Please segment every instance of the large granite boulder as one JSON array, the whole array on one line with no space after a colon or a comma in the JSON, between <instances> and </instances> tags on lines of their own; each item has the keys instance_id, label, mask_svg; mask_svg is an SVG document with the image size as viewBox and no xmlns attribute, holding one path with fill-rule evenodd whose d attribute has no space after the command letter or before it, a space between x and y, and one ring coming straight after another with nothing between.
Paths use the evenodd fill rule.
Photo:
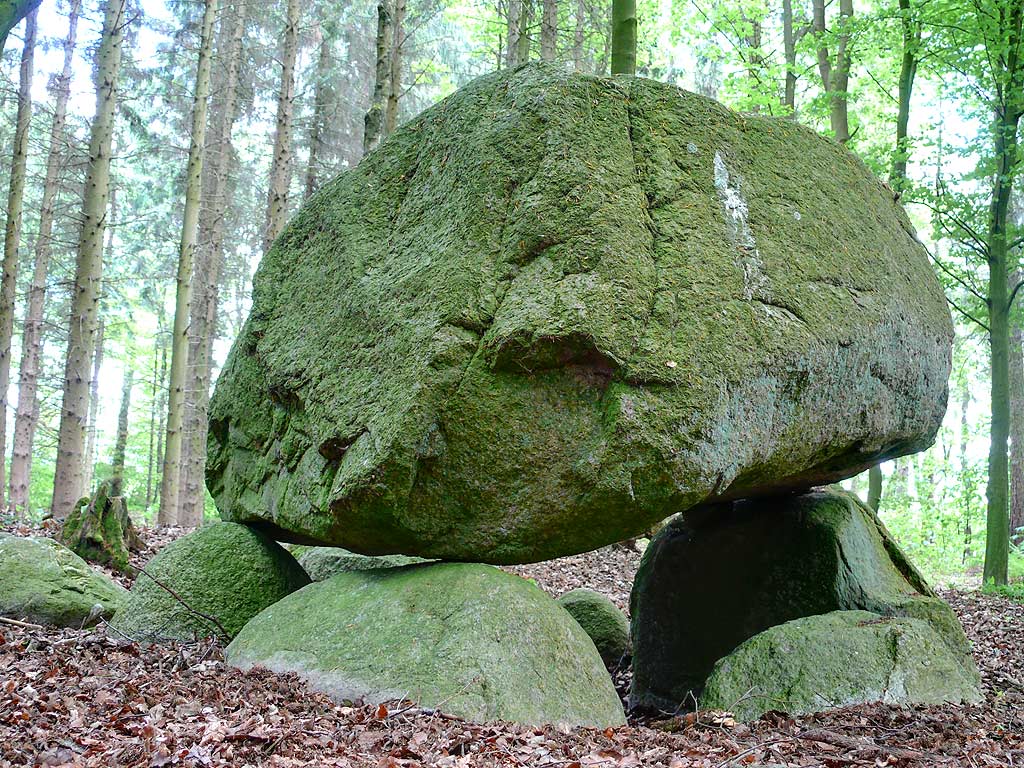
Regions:
<instances>
[{"instance_id":1,"label":"large granite boulder","mask_svg":"<svg viewBox=\"0 0 1024 768\"><path fill-rule=\"evenodd\" d=\"M825 490L805 494L739 502L691 511L674 519L653 539L639 566L631 597L633 677L630 701L632 707L672 710L700 693L715 664L752 636L787 621L835 611L862 610L888 617L908 617L927 622L968 676L979 680L968 642L954 613L929 587L888 534L876 515L854 496L841 491Z\"/></svg>"},{"instance_id":2,"label":"large granite boulder","mask_svg":"<svg viewBox=\"0 0 1024 768\"><path fill-rule=\"evenodd\" d=\"M314 687L339 699L361 699L372 703L406 697L426 706L477 721L500 719L530 724L548 723L602 727L621 725L625 719L615 688L591 640L569 614L531 582L484 564L438 563L377 570L344 572L300 590L253 617L224 652L229 663L244 669L259 665L276 671L297 673Z\"/></svg>"},{"instance_id":3,"label":"large granite boulder","mask_svg":"<svg viewBox=\"0 0 1024 768\"><path fill-rule=\"evenodd\" d=\"M42 624L77 628L97 623L100 618L109 619L126 598L127 591L104 574L91 568L82 558L48 537L21 537L0 533L0 616Z\"/></svg>"},{"instance_id":4,"label":"large granite boulder","mask_svg":"<svg viewBox=\"0 0 1024 768\"><path fill-rule=\"evenodd\" d=\"M754 720L771 709L796 714L805 714L841 706L877 701L895 704L977 703L982 700L977 673L966 668L930 624L920 619L890 618L863 611L839 611L790 621L755 635L714 666L700 699L700 708L732 711L739 720Z\"/></svg>"},{"instance_id":5,"label":"large granite boulder","mask_svg":"<svg viewBox=\"0 0 1024 768\"><path fill-rule=\"evenodd\" d=\"M233 522L208 525L170 543L152 558L137 576L128 598L115 615L111 624L116 632L142 642L190 641L207 636L228 640L235 636L247 621L268 606L311 581L291 554L262 532Z\"/></svg>"},{"instance_id":6,"label":"large granite boulder","mask_svg":"<svg viewBox=\"0 0 1024 768\"><path fill-rule=\"evenodd\" d=\"M944 412L953 331L945 298L911 226L892 194L846 149L789 120L739 115L712 101L666 84L632 77L601 78L535 65L481 77L404 126L355 168L334 179L304 205L263 260L255 280L252 312L217 383L212 403L207 483L224 520L259 521L283 541L337 545L359 552L507 563L534 561L584 551L637 535L657 521L698 504L799 489L853 475L875 462L929 446Z\"/></svg>"}]
</instances>

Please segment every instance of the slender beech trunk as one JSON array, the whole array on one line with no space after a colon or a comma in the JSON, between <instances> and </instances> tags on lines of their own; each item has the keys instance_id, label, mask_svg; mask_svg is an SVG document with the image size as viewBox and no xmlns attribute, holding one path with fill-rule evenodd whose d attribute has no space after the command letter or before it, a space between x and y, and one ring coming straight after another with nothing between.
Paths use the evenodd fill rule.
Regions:
<instances>
[{"instance_id":1,"label":"slender beech trunk","mask_svg":"<svg viewBox=\"0 0 1024 768\"><path fill-rule=\"evenodd\" d=\"M889 185L898 195L904 191L907 181L906 173L910 150L908 136L912 94L918 63L918 53L922 33L920 24L914 19L910 0L899 0L901 19L903 45L899 82L898 109L896 127L896 139Z\"/></svg>"},{"instance_id":2,"label":"slender beech trunk","mask_svg":"<svg viewBox=\"0 0 1024 768\"><path fill-rule=\"evenodd\" d=\"M10 474L10 504L20 516L28 507L33 445L38 416L38 401L37 397L42 348L42 335L47 281L52 250L52 232L56 199L64 152L66 113L69 96L80 6L80 0L71 0L68 21L69 25L63 48L64 52L63 68L54 85L55 103L41 205L38 235L36 240L32 281L28 296L23 330L17 406Z\"/></svg>"},{"instance_id":3,"label":"slender beech trunk","mask_svg":"<svg viewBox=\"0 0 1024 768\"><path fill-rule=\"evenodd\" d=\"M128 426L131 395L134 382L134 370L131 364L131 355L127 354L124 363L124 370L122 384L121 400L119 410L117 431L111 464L111 496L121 496L123 492L123 485L125 466L125 459L128 434Z\"/></svg>"},{"instance_id":4,"label":"slender beech trunk","mask_svg":"<svg viewBox=\"0 0 1024 768\"><path fill-rule=\"evenodd\" d=\"M37 12L34 8L26 17L24 42L20 66L18 104L7 204L2 273L0 280L0 510L5 507L3 498L6 487L5 478L8 396L10 381L11 345L13 332L23 204L27 165L28 137L32 111L31 88L34 71L33 61L35 45Z\"/></svg>"},{"instance_id":5,"label":"slender beech trunk","mask_svg":"<svg viewBox=\"0 0 1024 768\"><path fill-rule=\"evenodd\" d=\"M573 48L572 57L574 70L578 72L583 71L584 59L584 47L586 23L586 3L582 0L576 0L574 14L574 25Z\"/></svg>"},{"instance_id":6,"label":"slender beech trunk","mask_svg":"<svg viewBox=\"0 0 1024 768\"><path fill-rule=\"evenodd\" d=\"M513 68L519 65L520 40L523 34L521 23L523 12L524 0L510 0L508 8L506 53L506 67Z\"/></svg>"},{"instance_id":7,"label":"slender beech trunk","mask_svg":"<svg viewBox=\"0 0 1024 768\"><path fill-rule=\"evenodd\" d=\"M96 454L96 446L99 400L99 377L103 362L105 327L104 321L102 317L97 320L97 330L95 336L95 347L92 358L92 370L89 386L89 397L88 420L86 432L87 436L87 444L83 466L82 495L91 494L91 490Z\"/></svg>"},{"instance_id":8,"label":"slender beech trunk","mask_svg":"<svg viewBox=\"0 0 1024 768\"><path fill-rule=\"evenodd\" d=\"M1009 355L1010 405L1010 503L1009 526L1011 543L1019 543L1024 536L1024 493L1024 331L1019 320L1015 320L1011 333ZM1017 286L1024 278L1024 271L1016 269L1013 276L1013 284Z\"/></svg>"},{"instance_id":9,"label":"slender beech trunk","mask_svg":"<svg viewBox=\"0 0 1024 768\"><path fill-rule=\"evenodd\" d=\"M383 129L386 110L386 104L389 90L391 47L393 41L392 24L392 11L388 0L380 0L377 7L376 59L374 84L371 96L370 107L364 118L364 127L363 150L365 154L376 148L380 142Z\"/></svg>"},{"instance_id":10,"label":"slender beech trunk","mask_svg":"<svg viewBox=\"0 0 1024 768\"><path fill-rule=\"evenodd\" d=\"M869 469L868 476L868 490L867 505L875 512L879 511L882 494L883 484L883 477L880 465L875 465Z\"/></svg>"},{"instance_id":11,"label":"slender beech trunk","mask_svg":"<svg viewBox=\"0 0 1024 768\"><path fill-rule=\"evenodd\" d=\"M96 63L96 115L92 124L88 166L84 190L80 240L78 245L64 378L63 398L59 431L54 488L51 512L56 519L63 521L81 495L85 424L88 410L88 370L95 333L102 272L102 254L109 189L110 157L125 20L125 0L106 0L103 31Z\"/></svg>"},{"instance_id":12,"label":"slender beech trunk","mask_svg":"<svg viewBox=\"0 0 1024 768\"><path fill-rule=\"evenodd\" d=\"M823 88L829 98L830 123L833 134L837 141L845 144L850 138L848 114L848 88L851 65L849 50L849 24L854 12L852 0L839 0L839 31L834 63L825 38L827 34L826 13L826 0L812 0L812 27L818 38L817 61Z\"/></svg>"},{"instance_id":13,"label":"slender beech trunk","mask_svg":"<svg viewBox=\"0 0 1024 768\"><path fill-rule=\"evenodd\" d=\"M189 343L189 323L191 312L192 275L198 232L198 220L201 200L203 157L205 148L214 24L219 0L205 0L192 113L191 139L187 170L187 180L176 284L176 302L172 333L167 425L158 523L162 525L196 525L194 521L182 519L182 510L194 508L194 500L181 493L183 429L186 393L185 389Z\"/></svg>"},{"instance_id":14,"label":"slender beech trunk","mask_svg":"<svg viewBox=\"0 0 1024 768\"><path fill-rule=\"evenodd\" d=\"M404 24L406 13L406 0L394 0L394 8L392 28L392 40L389 70L388 95L385 114L384 131L385 136L392 134L398 125L399 110L402 87L402 61L404 38Z\"/></svg>"},{"instance_id":15,"label":"slender beech trunk","mask_svg":"<svg viewBox=\"0 0 1024 768\"><path fill-rule=\"evenodd\" d=\"M331 72L331 61L330 54L333 38L317 21L316 25L320 35L316 71L316 79L314 84L313 113L309 133L309 150L305 186L304 199L308 199L318 188L318 175L323 147L323 139L328 101L332 99L332 88L330 84Z\"/></svg>"},{"instance_id":16,"label":"slender beech trunk","mask_svg":"<svg viewBox=\"0 0 1024 768\"><path fill-rule=\"evenodd\" d=\"M966 565L967 561L972 555L972 540L973 536L971 514L971 508L974 495L974 484L968 463L968 447L970 434L968 412L972 397L970 384L966 376L962 382L960 394L960 405L961 409L960 418L959 453L960 481L962 488L963 536L963 551L962 564Z\"/></svg>"},{"instance_id":17,"label":"slender beech trunk","mask_svg":"<svg viewBox=\"0 0 1024 768\"><path fill-rule=\"evenodd\" d=\"M785 71L783 106L788 108L789 115L795 116L795 95L797 79L796 68L796 46L797 40L794 28L794 22L792 0L782 0L783 40Z\"/></svg>"},{"instance_id":18,"label":"slender beech trunk","mask_svg":"<svg viewBox=\"0 0 1024 768\"><path fill-rule=\"evenodd\" d=\"M612 0L611 68L611 73L633 75L636 68L637 28L636 5L635 0Z\"/></svg>"},{"instance_id":19,"label":"slender beech trunk","mask_svg":"<svg viewBox=\"0 0 1024 768\"><path fill-rule=\"evenodd\" d=\"M286 222L293 150L292 145L292 129L295 93L295 66L298 48L298 28L300 20L300 0L288 0L282 55L282 69L278 100L273 154L269 184L267 209L262 252L266 253L282 230Z\"/></svg>"},{"instance_id":20,"label":"slender beech trunk","mask_svg":"<svg viewBox=\"0 0 1024 768\"><path fill-rule=\"evenodd\" d=\"M517 43L517 60L518 64L527 64L530 58L531 42L530 29L533 17L533 0L522 0L520 7L519 22L518 26L520 31L519 37Z\"/></svg>"},{"instance_id":21,"label":"slender beech trunk","mask_svg":"<svg viewBox=\"0 0 1024 768\"><path fill-rule=\"evenodd\" d=\"M558 0L542 0L541 48L540 53L542 61L554 61L556 56L558 27Z\"/></svg>"},{"instance_id":22,"label":"slender beech trunk","mask_svg":"<svg viewBox=\"0 0 1024 768\"><path fill-rule=\"evenodd\" d=\"M224 255L224 225L227 206L227 192L233 154L231 140L238 109L238 83L245 24L248 9L246 5L237 4L222 46L219 73L224 73L217 89L223 96L212 103L214 135L206 150L207 161L204 165L203 195L206 201L199 220L199 235L193 279L193 298L189 331L188 390L191 394L190 406L186 412L187 419L182 464L183 484L188 502L182 504L182 523L191 527L202 523L205 506L205 467L207 440L209 392L212 366L211 349L215 336L219 297L218 290Z\"/></svg>"}]
</instances>

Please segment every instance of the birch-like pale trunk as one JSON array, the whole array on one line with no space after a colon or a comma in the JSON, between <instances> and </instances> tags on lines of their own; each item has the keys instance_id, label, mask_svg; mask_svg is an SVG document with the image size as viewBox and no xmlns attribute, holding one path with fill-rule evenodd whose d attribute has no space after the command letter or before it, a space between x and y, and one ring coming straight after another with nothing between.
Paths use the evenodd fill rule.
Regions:
<instances>
[{"instance_id":1,"label":"birch-like pale trunk","mask_svg":"<svg viewBox=\"0 0 1024 768\"><path fill-rule=\"evenodd\" d=\"M12 339L14 324L16 290L22 222L22 216L27 166L28 138L32 110L31 89L34 67L33 63L36 34L37 11L33 9L26 18L24 42L20 65L17 113L7 203L2 274L0 281L0 509L4 508L5 473L8 397L10 381Z\"/></svg>"},{"instance_id":2,"label":"birch-like pale trunk","mask_svg":"<svg viewBox=\"0 0 1024 768\"><path fill-rule=\"evenodd\" d=\"M204 165L203 204L199 221L199 235L193 279L193 296L189 334L189 377L188 390L191 394L191 407L186 410L186 424L182 463L183 483L187 500L182 503L183 524L194 526L202 521L205 504L205 466L207 439L209 392L211 377L211 346L215 337L219 294L218 290L224 254L224 223L227 206L227 191L232 159L232 132L238 109L238 85L242 48L248 5L240 3L234 6L223 44L218 74L224 74L216 88L222 97L211 100L213 136L206 148L207 160Z\"/></svg>"},{"instance_id":3,"label":"birch-like pale trunk","mask_svg":"<svg viewBox=\"0 0 1024 768\"><path fill-rule=\"evenodd\" d=\"M295 66L298 48L298 29L300 21L300 9L299 0L288 0L282 55L282 66L280 86L278 95L276 124L262 252L266 254L286 223L289 190L293 156L292 137L295 91Z\"/></svg>"},{"instance_id":4,"label":"birch-like pale trunk","mask_svg":"<svg viewBox=\"0 0 1024 768\"><path fill-rule=\"evenodd\" d=\"M10 504L17 515L24 515L28 505L34 437L38 421L38 385L42 348L42 337L47 281L52 250L52 233L55 207L64 153L66 114L69 95L81 0L71 0L68 19L68 32L63 45L64 58L62 70L54 85L55 104L40 212L39 227L35 247L32 282L29 290L23 329L17 405L10 473Z\"/></svg>"},{"instance_id":5,"label":"birch-like pale trunk","mask_svg":"<svg viewBox=\"0 0 1024 768\"><path fill-rule=\"evenodd\" d=\"M187 169L187 179L176 283L176 301L172 332L167 423L158 525L196 525L198 521L182 519L182 509L188 506L188 494L181 494L183 430L186 392L185 388L189 345L188 330L191 311L192 274L198 234L198 224L202 186L202 174L209 95L214 22L216 17L218 0L205 0L192 113L191 139Z\"/></svg>"},{"instance_id":6,"label":"birch-like pale trunk","mask_svg":"<svg viewBox=\"0 0 1024 768\"><path fill-rule=\"evenodd\" d=\"M84 189L80 239L78 244L64 377L64 385L51 512L56 519L63 521L81 495L85 429L88 412L89 368L95 334L102 273L102 257L109 190L111 145L116 113L117 87L120 72L125 16L125 0L106 0L102 37L96 60L96 111L91 130L89 158Z\"/></svg>"}]
</instances>

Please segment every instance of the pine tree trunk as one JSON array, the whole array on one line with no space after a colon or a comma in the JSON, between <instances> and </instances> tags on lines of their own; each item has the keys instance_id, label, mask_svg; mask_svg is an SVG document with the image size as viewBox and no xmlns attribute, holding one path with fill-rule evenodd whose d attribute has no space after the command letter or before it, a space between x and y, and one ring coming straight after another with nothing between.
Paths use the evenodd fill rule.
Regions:
<instances>
[{"instance_id":1,"label":"pine tree trunk","mask_svg":"<svg viewBox=\"0 0 1024 768\"><path fill-rule=\"evenodd\" d=\"M134 384L134 370L130 362L131 358L129 353L124 362L124 370L122 384L121 400L119 410L117 431L111 464L111 496L122 496L125 466L125 461L128 433L128 424L132 389Z\"/></svg>"},{"instance_id":2,"label":"pine tree trunk","mask_svg":"<svg viewBox=\"0 0 1024 768\"><path fill-rule=\"evenodd\" d=\"M573 65L575 72L583 72L584 56L585 25L586 23L586 5L584 0L576 0L574 15L574 21L575 25L574 29L573 46Z\"/></svg>"},{"instance_id":3,"label":"pine tree trunk","mask_svg":"<svg viewBox=\"0 0 1024 768\"><path fill-rule=\"evenodd\" d=\"M376 148L380 142L384 124L387 97L389 92L391 47L393 41L392 24L392 13L388 0L380 0L377 7L377 19L375 75L370 107L364 118L363 150L365 154Z\"/></svg>"},{"instance_id":4,"label":"pine tree trunk","mask_svg":"<svg viewBox=\"0 0 1024 768\"><path fill-rule=\"evenodd\" d=\"M153 500L153 484L155 453L155 444L158 438L156 429L158 394L158 388L161 382L160 369L159 365L160 353L159 332L154 346L153 369L153 377L151 391L149 437L147 460L147 474L145 498L145 509L147 514Z\"/></svg>"},{"instance_id":5,"label":"pine tree trunk","mask_svg":"<svg viewBox=\"0 0 1024 768\"><path fill-rule=\"evenodd\" d=\"M511 69L519 65L520 43L523 32L521 24L523 14L524 0L510 0L508 8L506 54L506 67Z\"/></svg>"},{"instance_id":6,"label":"pine tree trunk","mask_svg":"<svg viewBox=\"0 0 1024 768\"><path fill-rule=\"evenodd\" d=\"M22 337L22 351L19 373L18 396L10 474L10 504L19 516L24 514L28 506L33 446L38 419L38 401L37 397L42 351L42 337L47 280L52 249L52 232L55 206L62 163L66 116L76 39L80 0L70 0L68 33L64 43L64 59L61 74L55 81L55 103L35 250L32 283L29 290Z\"/></svg>"},{"instance_id":7,"label":"pine tree trunk","mask_svg":"<svg viewBox=\"0 0 1024 768\"><path fill-rule=\"evenodd\" d=\"M110 157L125 20L125 0L107 0L101 42L97 55L96 114L92 124L88 166L84 190L80 238L77 251L76 268L65 367L63 397L58 442L54 492L50 511L56 519L63 520L72 510L82 491L82 470L85 425L88 409L88 366L95 334L102 268L102 253L109 188Z\"/></svg>"},{"instance_id":8,"label":"pine tree trunk","mask_svg":"<svg viewBox=\"0 0 1024 768\"><path fill-rule=\"evenodd\" d=\"M635 75L636 63L637 28L636 7L635 0L612 0L611 74Z\"/></svg>"},{"instance_id":9,"label":"pine tree trunk","mask_svg":"<svg viewBox=\"0 0 1024 768\"><path fill-rule=\"evenodd\" d=\"M329 36L320 24L316 21L316 28L320 36L313 101L313 112L309 134L309 151L306 176L304 199L308 199L318 188L319 165L321 161L328 97L332 90L329 83L330 73L330 55L333 38Z\"/></svg>"},{"instance_id":10,"label":"pine tree trunk","mask_svg":"<svg viewBox=\"0 0 1024 768\"><path fill-rule=\"evenodd\" d=\"M182 449L186 392L185 388L189 345L189 324L191 313L192 274L198 233L198 223L202 185L202 174L210 83L213 31L219 0L205 0L192 113L191 139L187 170L187 180L176 284L176 302L172 333L167 425L158 524L196 526L196 521L183 518L183 511L195 509L196 500L182 491Z\"/></svg>"},{"instance_id":11,"label":"pine tree trunk","mask_svg":"<svg viewBox=\"0 0 1024 768\"><path fill-rule=\"evenodd\" d=\"M298 46L298 27L300 19L300 9L299 0L288 0L282 56L282 71L277 106L276 126L262 252L266 253L282 230L286 222L293 150L292 145L292 128L295 93L295 68Z\"/></svg>"},{"instance_id":12,"label":"pine tree trunk","mask_svg":"<svg viewBox=\"0 0 1024 768\"><path fill-rule=\"evenodd\" d=\"M7 204L2 273L0 280L0 509L5 508L3 496L6 488L5 473L8 397L11 365L11 349L14 321L16 290L22 222L22 214L27 165L28 137L32 111L31 88L34 71L33 61L35 45L37 12L33 9L26 18L25 35L20 67L17 114Z\"/></svg>"},{"instance_id":13,"label":"pine tree trunk","mask_svg":"<svg viewBox=\"0 0 1024 768\"><path fill-rule=\"evenodd\" d=\"M198 244L193 279L193 297L189 330L188 390L191 395L186 424L182 463L183 484L188 502L182 504L182 524L191 527L201 524L205 507L205 466L208 424L207 420L212 363L211 350L215 336L219 296L218 289L223 262L224 224L227 206L227 191L233 154L231 142L232 132L238 109L238 85L242 46L248 5L237 6L224 33L228 38L217 47L222 50L218 70L223 76L216 90L224 96L211 104L215 117L212 121L214 134L206 149L207 161L204 165L203 197L206 201L200 212Z\"/></svg>"},{"instance_id":14,"label":"pine tree trunk","mask_svg":"<svg viewBox=\"0 0 1024 768\"><path fill-rule=\"evenodd\" d=\"M392 29L392 41L389 70L388 96L385 115L384 136L392 135L398 124L399 108L402 86L402 58L404 38L404 23L406 12L406 0L394 0L394 9Z\"/></svg>"},{"instance_id":15,"label":"pine tree trunk","mask_svg":"<svg viewBox=\"0 0 1024 768\"><path fill-rule=\"evenodd\" d=\"M554 61L556 57L558 26L558 0L542 0L541 50L541 60L546 61Z\"/></svg>"},{"instance_id":16,"label":"pine tree trunk","mask_svg":"<svg viewBox=\"0 0 1024 768\"><path fill-rule=\"evenodd\" d=\"M99 402L99 377L103 362L105 327L104 321L101 317L97 323L97 329L95 337L95 346L92 357L92 370L89 385L89 401L87 430L87 444L82 473L82 486L80 490L80 495L87 495L91 493L94 465L95 465L97 429Z\"/></svg>"}]
</instances>

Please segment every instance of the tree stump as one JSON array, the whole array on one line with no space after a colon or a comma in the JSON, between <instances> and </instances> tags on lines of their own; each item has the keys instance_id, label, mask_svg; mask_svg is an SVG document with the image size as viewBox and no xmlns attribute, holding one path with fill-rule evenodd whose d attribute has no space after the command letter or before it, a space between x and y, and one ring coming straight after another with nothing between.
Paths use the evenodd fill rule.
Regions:
<instances>
[{"instance_id":1,"label":"tree stump","mask_svg":"<svg viewBox=\"0 0 1024 768\"><path fill-rule=\"evenodd\" d=\"M61 537L62 543L85 560L108 566L123 573L131 573L129 562L129 551L141 551L143 544L129 516L125 498L116 494L118 490L114 480L107 480L100 484L93 498L84 497L78 502L65 522Z\"/></svg>"}]
</instances>

